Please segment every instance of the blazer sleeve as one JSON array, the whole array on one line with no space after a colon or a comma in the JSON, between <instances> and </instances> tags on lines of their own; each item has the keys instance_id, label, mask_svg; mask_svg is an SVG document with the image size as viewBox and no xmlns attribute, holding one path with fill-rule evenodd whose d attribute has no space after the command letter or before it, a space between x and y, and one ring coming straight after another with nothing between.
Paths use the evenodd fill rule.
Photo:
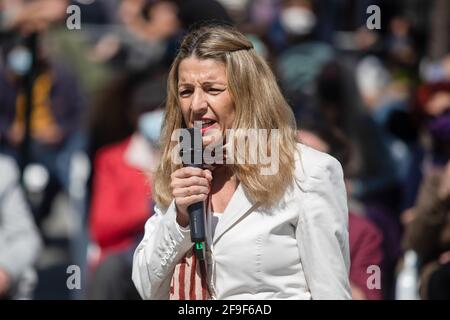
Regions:
<instances>
[{"instance_id":1,"label":"blazer sleeve","mask_svg":"<svg viewBox=\"0 0 450 320\"><path fill-rule=\"evenodd\" d=\"M326 155L310 168L310 173L305 183L303 203L296 230L300 258L303 267L306 280L309 287L312 299L324 299L328 300L351 299L351 291L349 281L349 273L350 261L348 227L348 218L347 197L343 177L342 167L338 161L330 156Z\"/></svg>"},{"instance_id":2,"label":"blazer sleeve","mask_svg":"<svg viewBox=\"0 0 450 320\"><path fill-rule=\"evenodd\" d=\"M161 209L156 206L154 214L146 221L144 238L136 248L133 259L132 279L139 293L143 299L168 299L171 279L176 265L191 247L190 232L189 228L182 228L176 221L176 210L174 200L164 214Z\"/></svg>"}]
</instances>

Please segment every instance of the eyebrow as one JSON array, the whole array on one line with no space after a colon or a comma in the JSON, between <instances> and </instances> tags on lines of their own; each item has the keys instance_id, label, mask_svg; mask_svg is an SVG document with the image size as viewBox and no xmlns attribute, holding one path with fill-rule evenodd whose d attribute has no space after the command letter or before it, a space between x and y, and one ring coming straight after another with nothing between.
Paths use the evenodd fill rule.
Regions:
<instances>
[{"instance_id":1,"label":"eyebrow","mask_svg":"<svg viewBox=\"0 0 450 320\"><path fill-rule=\"evenodd\" d=\"M226 85L226 84L220 81L215 81L209 80L204 82L203 81L202 85ZM187 86L192 85L191 83L187 82L180 82L178 85L179 88L183 86Z\"/></svg>"}]
</instances>

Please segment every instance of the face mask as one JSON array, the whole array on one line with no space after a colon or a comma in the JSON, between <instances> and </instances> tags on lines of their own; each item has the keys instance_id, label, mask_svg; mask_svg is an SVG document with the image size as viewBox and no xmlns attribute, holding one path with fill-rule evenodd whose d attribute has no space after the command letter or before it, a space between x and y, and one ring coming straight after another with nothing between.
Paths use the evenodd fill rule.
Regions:
<instances>
[{"instance_id":1,"label":"face mask","mask_svg":"<svg viewBox=\"0 0 450 320\"><path fill-rule=\"evenodd\" d=\"M152 143L157 146L159 144L161 129L163 123L164 117L164 110L155 110L157 111L148 112L141 115L138 122L138 128L141 134Z\"/></svg>"},{"instance_id":2,"label":"face mask","mask_svg":"<svg viewBox=\"0 0 450 320\"><path fill-rule=\"evenodd\" d=\"M450 142L450 106L447 111L442 114L431 119L428 123L428 129L430 133L435 141L448 142Z\"/></svg>"},{"instance_id":3,"label":"face mask","mask_svg":"<svg viewBox=\"0 0 450 320\"><path fill-rule=\"evenodd\" d=\"M24 47L20 46L10 51L7 57L7 64L9 69L15 73L20 76L24 76L30 69L32 64L32 57L30 51Z\"/></svg>"},{"instance_id":4,"label":"face mask","mask_svg":"<svg viewBox=\"0 0 450 320\"><path fill-rule=\"evenodd\" d=\"M316 18L314 14L311 10L305 9L301 7L290 7L282 10L280 17L280 21L282 25L286 32L296 35L304 35L310 33L314 27L316 23Z\"/></svg>"}]
</instances>

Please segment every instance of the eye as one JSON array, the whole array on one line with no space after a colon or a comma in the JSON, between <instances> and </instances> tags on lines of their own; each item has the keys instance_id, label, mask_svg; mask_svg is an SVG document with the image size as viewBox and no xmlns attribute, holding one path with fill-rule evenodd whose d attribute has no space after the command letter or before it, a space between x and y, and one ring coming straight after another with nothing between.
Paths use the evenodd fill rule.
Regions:
<instances>
[{"instance_id":1,"label":"eye","mask_svg":"<svg viewBox=\"0 0 450 320\"><path fill-rule=\"evenodd\" d=\"M218 94L222 92L223 90L216 88L208 88L207 91L212 94Z\"/></svg>"},{"instance_id":2,"label":"eye","mask_svg":"<svg viewBox=\"0 0 450 320\"><path fill-rule=\"evenodd\" d=\"M183 91L182 89L179 93L180 96L183 97L188 97L192 92L192 90L190 89L184 89Z\"/></svg>"}]
</instances>

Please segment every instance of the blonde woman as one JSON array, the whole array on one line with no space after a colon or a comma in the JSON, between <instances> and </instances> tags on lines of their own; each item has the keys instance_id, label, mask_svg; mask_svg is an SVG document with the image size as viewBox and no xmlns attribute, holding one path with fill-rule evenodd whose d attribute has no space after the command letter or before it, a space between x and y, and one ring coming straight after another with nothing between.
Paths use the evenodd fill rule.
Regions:
<instances>
[{"instance_id":1,"label":"blonde woman","mask_svg":"<svg viewBox=\"0 0 450 320\"><path fill-rule=\"evenodd\" d=\"M155 214L146 222L145 235L135 252L132 278L143 299L350 299L349 277L348 212L341 165L332 157L297 143L295 122L290 108L284 98L268 65L255 51L250 41L238 31L229 26L205 26L186 35L172 66L168 82L167 109L162 139L163 150L161 163L155 177ZM228 129L237 129L231 140L241 139L245 144L233 143L234 150L223 165L219 162L209 169L183 167L174 161L173 156L177 141L171 135L178 129L193 127L195 121L201 121L204 146L226 138ZM192 253L187 206L203 200L207 205L207 221L206 260L198 260ZM260 151L270 155L277 164L275 173L262 170L271 164L250 160L253 141L249 137L242 139L247 129L268 130L267 138L258 140ZM239 156L246 161L230 161L230 157L236 160Z\"/></svg>"}]
</instances>

